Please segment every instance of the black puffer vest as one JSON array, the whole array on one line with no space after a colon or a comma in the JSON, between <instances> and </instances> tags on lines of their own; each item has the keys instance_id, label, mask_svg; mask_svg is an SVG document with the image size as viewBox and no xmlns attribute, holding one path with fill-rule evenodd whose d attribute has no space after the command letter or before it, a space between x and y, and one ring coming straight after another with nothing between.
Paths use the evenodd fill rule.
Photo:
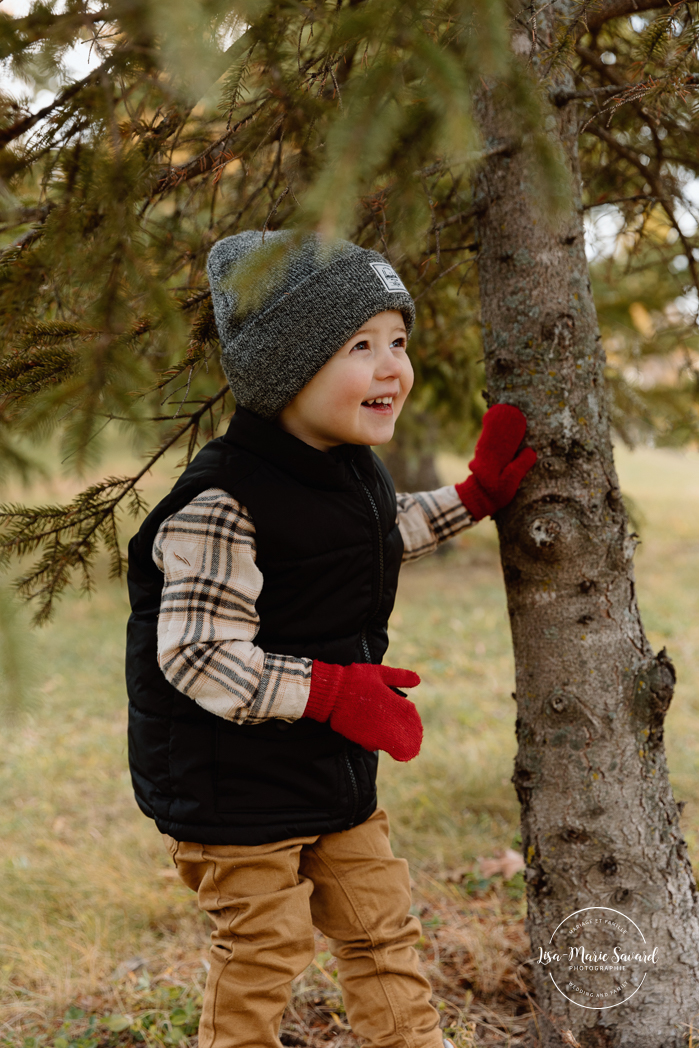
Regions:
<instances>
[{"instance_id":1,"label":"black puffer vest","mask_svg":"<svg viewBox=\"0 0 699 1048\"><path fill-rule=\"evenodd\" d=\"M346 445L325 454L239 407L225 436L207 444L184 472L171 492L149 515L130 544L128 581L132 612L128 625L126 675L129 698L129 759L137 803L159 828L177 839L212 844L261 844L296 836L335 832L364 821L376 807L377 755L345 739L325 725L306 718L290 723L276 719L254 725L236 725L203 709L168 683L157 664L157 623L163 579L152 558L152 544L162 522L210 486L224 489L249 510L256 529L257 563L265 580L257 605L261 625L256 641L264 651L318 659L328 663L381 662L388 644L386 626L394 601L403 546L396 520L395 492L388 472L368 447Z\"/></svg>"}]
</instances>

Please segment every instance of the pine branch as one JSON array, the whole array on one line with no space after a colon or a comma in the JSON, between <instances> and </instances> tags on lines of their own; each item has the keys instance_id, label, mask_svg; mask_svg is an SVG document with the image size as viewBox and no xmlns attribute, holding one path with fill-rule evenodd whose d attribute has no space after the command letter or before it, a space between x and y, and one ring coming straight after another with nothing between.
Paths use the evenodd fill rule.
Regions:
<instances>
[{"instance_id":1,"label":"pine branch","mask_svg":"<svg viewBox=\"0 0 699 1048\"><path fill-rule=\"evenodd\" d=\"M8 220L0 229L3 232L30 223L40 223L46 220L50 211L55 207L54 203L50 201L40 205L25 207L20 207L13 211L9 208L7 211Z\"/></svg>"},{"instance_id":2,"label":"pine branch","mask_svg":"<svg viewBox=\"0 0 699 1048\"><path fill-rule=\"evenodd\" d=\"M44 236L44 226L52 208L47 205L45 211L38 224L34 226L23 234L12 244L0 252L0 272L6 267L16 262L23 252L29 248Z\"/></svg>"},{"instance_id":3,"label":"pine branch","mask_svg":"<svg viewBox=\"0 0 699 1048\"><path fill-rule=\"evenodd\" d=\"M14 47L10 46L0 52L0 60L18 54L42 40L52 37L67 37L72 33L76 36L82 27L91 28L102 23L114 23L123 18L127 19L142 16L143 12L142 0L115 0L112 4L97 11L79 10L69 10L56 14L47 6L41 6L27 15L12 19L6 19L6 26L14 37Z\"/></svg>"},{"instance_id":4,"label":"pine branch","mask_svg":"<svg viewBox=\"0 0 699 1048\"><path fill-rule=\"evenodd\" d=\"M597 124L593 123L586 128L607 144L619 155L631 163L650 185L657 199L664 209L685 251L694 287L699 291L699 268L693 253L693 247L676 216L671 194L667 190L661 177L642 162L640 154L630 147L620 142L611 132Z\"/></svg>"},{"instance_id":5,"label":"pine branch","mask_svg":"<svg viewBox=\"0 0 699 1048\"><path fill-rule=\"evenodd\" d=\"M479 204L451 215L447 218L436 224L435 229L442 230L456 224L462 224L464 221L474 217L486 206L483 204Z\"/></svg>"},{"instance_id":6,"label":"pine branch","mask_svg":"<svg viewBox=\"0 0 699 1048\"><path fill-rule=\"evenodd\" d=\"M115 57L111 56L97 69L92 71L84 78L69 86L55 98L53 102L44 107L34 114L30 114L6 128L0 128L0 148L4 147L10 142L19 137L55 111L61 109L76 95L86 87L98 82L103 74L114 65Z\"/></svg>"},{"instance_id":7,"label":"pine branch","mask_svg":"<svg viewBox=\"0 0 699 1048\"><path fill-rule=\"evenodd\" d=\"M583 210L588 210L605 205L608 206L614 206L619 204L646 201L656 202L657 198L653 195L639 192L630 196L615 198L607 198L599 199L583 205Z\"/></svg>"},{"instance_id":8,"label":"pine branch","mask_svg":"<svg viewBox=\"0 0 699 1048\"><path fill-rule=\"evenodd\" d=\"M77 354L72 349L64 347L56 347L45 352L29 351L11 353L0 360L0 396L14 400L38 393L49 385L55 385L74 373L78 360Z\"/></svg>"},{"instance_id":9,"label":"pine branch","mask_svg":"<svg viewBox=\"0 0 699 1048\"><path fill-rule=\"evenodd\" d=\"M683 3L673 3L669 0L601 0L601 2L588 10L578 25L578 36L596 32L612 19L620 18L655 10L664 10L668 11L677 10L686 5Z\"/></svg>"},{"instance_id":10,"label":"pine branch","mask_svg":"<svg viewBox=\"0 0 699 1048\"><path fill-rule=\"evenodd\" d=\"M231 154L226 154L226 146L232 137L256 118L268 102L266 98L261 104L209 145L196 157L177 167L171 168L161 175L150 190L149 198L162 194L200 175L207 173L216 167L221 162L221 158L225 158L226 164L236 158Z\"/></svg>"},{"instance_id":11,"label":"pine branch","mask_svg":"<svg viewBox=\"0 0 699 1048\"><path fill-rule=\"evenodd\" d=\"M625 101L634 100L651 90L656 90L660 87L665 86L676 91L680 88L699 87L699 74L688 73L681 78L679 84L677 75L671 74L665 77L655 78L651 81L630 84L610 85L584 90L568 90L558 87L550 91L551 101L557 106L561 106L575 100L591 99L596 100L603 97L613 100L618 99L622 105ZM588 49L578 48L580 52Z\"/></svg>"},{"instance_id":12,"label":"pine branch","mask_svg":"<svg viewBox=\"0 0 699 1048\"><path fill-rule=\"evenodd\" d=\"M0 543L0 555L6 564L12 556L22 558L39 550L42 554L30 571L20 577L15 584L20 595L39 604L34 620L35 624L43 623L51 616L54 602L70 583L72 573L79 569L82 573L82 589L87 592L92 588L94 560L101 542L110 554L112 575L119 578L124 572L125 560L119 549L117 511L124 503L131 515L135 516L146 508L136 487L144 475L189 431L188 456L192 456L201 419L230 392L226 384L213 396L209 398L165 439L140 471L133 477L110 477L84 490L67 506L43 506L30 508L14 505L0 506L0 528L8 535Z\"/></svg>"}]
</instances>

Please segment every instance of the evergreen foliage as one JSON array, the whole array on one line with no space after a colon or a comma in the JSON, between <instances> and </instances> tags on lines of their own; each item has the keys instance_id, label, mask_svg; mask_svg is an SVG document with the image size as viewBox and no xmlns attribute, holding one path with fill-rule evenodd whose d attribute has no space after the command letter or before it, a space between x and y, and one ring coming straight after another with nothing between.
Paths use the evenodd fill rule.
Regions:
<instances>
[{"instance_id":1,"label":"evergreen foliage","mask_svg":"<svg viewBox=\"0 0 699 1048\"><path fill-rule=\"evenodd\" d=\"M537 26L534 8L485 0L196 0L35 0L22 18L0 14L0 54L13 77L54 92L54 101L33 112L30 98L0 94L0 459L5 472L32 473L28 442L53 435L78 471L96 460L111 427L125 426L149 451L143 472L170 447L181 444L185 462L234 407L219 366L217 340L204 266L214 241L244 229L315 229L382 250L400 269L417 301L418 323L412 345L417 381L411 409L402 421L404 439L419 444L436 430L453 445L468 442L482 411L475 219L479 204L475 173L484 151L521 152L522 162L535 166L542 197L554 206L564 180L545 128L556 106L580 100L581 158L586 204L619 215L621 252L598 268L603 322L617 340L609 372L619 427L630 440L651 431L675 442L696 435L694 363L674 381L648 381L648 360L678 351L693 363L694 343L691 289L699 287L691 204L685 192L698 172L694 94L697 36L695 3L607 21L612 1L579 2L542 68L527 57ZM123 569L117 526L120 511L140 512L139 475L93 484L68 506L2 508L3 557L39 556L19 580L20 593L35 600L40 622L75 573L87 588L98 546L106 546L114 575ZM473 105L483 78L496 79L511 117L512 140L481 142ZM65 67L76 45L93 55L93 68L77 81ZM562 62L570 69L570 94L548 91L547 70ZM682 295L686 310L667 307ZM652 329L634 304L646 309Z\"/></svg>"},{"instance_id":2,"label":"evergreen foliage","mask_svg":"<svg viewBox=\"0 0 699 1048\"><path fill-rule=\"evenodd\" d=\"M582 124L581 161L586 207L616 221L616 248L613 256L592 266L594 293L609 364L608 373L615 430L630 444L643 439L676 446L698 438L699 424L697 413L697 324L699 276L699 182L699 151L697 147L697 50L699 31L696 5L677 4L669 11L610 22L576 44L582 92L587 115Z\"/></svg>"}]
</instances>

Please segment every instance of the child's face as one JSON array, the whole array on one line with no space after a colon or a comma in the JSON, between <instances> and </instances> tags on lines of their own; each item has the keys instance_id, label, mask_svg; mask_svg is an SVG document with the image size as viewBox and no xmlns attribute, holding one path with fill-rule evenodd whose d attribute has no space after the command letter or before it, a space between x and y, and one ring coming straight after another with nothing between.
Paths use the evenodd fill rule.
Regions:
<instances>
[{"instance_id":1,"label":"child's face","mask_svg":"<svg viewBox=\"0 0 699 1048\"><path fill-rule=\"evenodd\" d=\"M280 427L309 444L324 451L341 444L381 445L392 439L395 423L413 383L413 369L406 352L407 336L402 313L392 310L379 313L366 322L330 359L313 378L281 412L277 420Z\"/></svg>"}]
</instances>

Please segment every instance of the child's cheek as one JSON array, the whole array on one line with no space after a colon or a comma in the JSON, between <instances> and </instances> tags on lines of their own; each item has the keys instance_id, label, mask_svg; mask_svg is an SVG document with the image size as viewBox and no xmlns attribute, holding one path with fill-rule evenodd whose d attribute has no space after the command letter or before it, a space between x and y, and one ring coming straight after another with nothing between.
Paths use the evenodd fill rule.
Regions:
<instances>
[{"instance_id":1,"label":"child's cheek","mask_svg":"<svg viewBox=\"0 0 699 1048\"><path fill-rule=\"evenodd\" d=\"M348 407L359 407L366 398L371 385L372 375L368 369L360 368L354 368L350 373L343 376L344 380L341 387L340 396L344 404Z\"/></svg>"},{"instance_id":2,"label":"child's cheek","mask_svg":"<svg viewBox=\"0 0 699 1048\"><path fill-rule=\"evenodd\" d=\"M404 359L404 364L400 380L402 390L403 390L406 396L412 388L414 381L414 370L411 362L407 354Z\"/></svg>"}]
</instances>

